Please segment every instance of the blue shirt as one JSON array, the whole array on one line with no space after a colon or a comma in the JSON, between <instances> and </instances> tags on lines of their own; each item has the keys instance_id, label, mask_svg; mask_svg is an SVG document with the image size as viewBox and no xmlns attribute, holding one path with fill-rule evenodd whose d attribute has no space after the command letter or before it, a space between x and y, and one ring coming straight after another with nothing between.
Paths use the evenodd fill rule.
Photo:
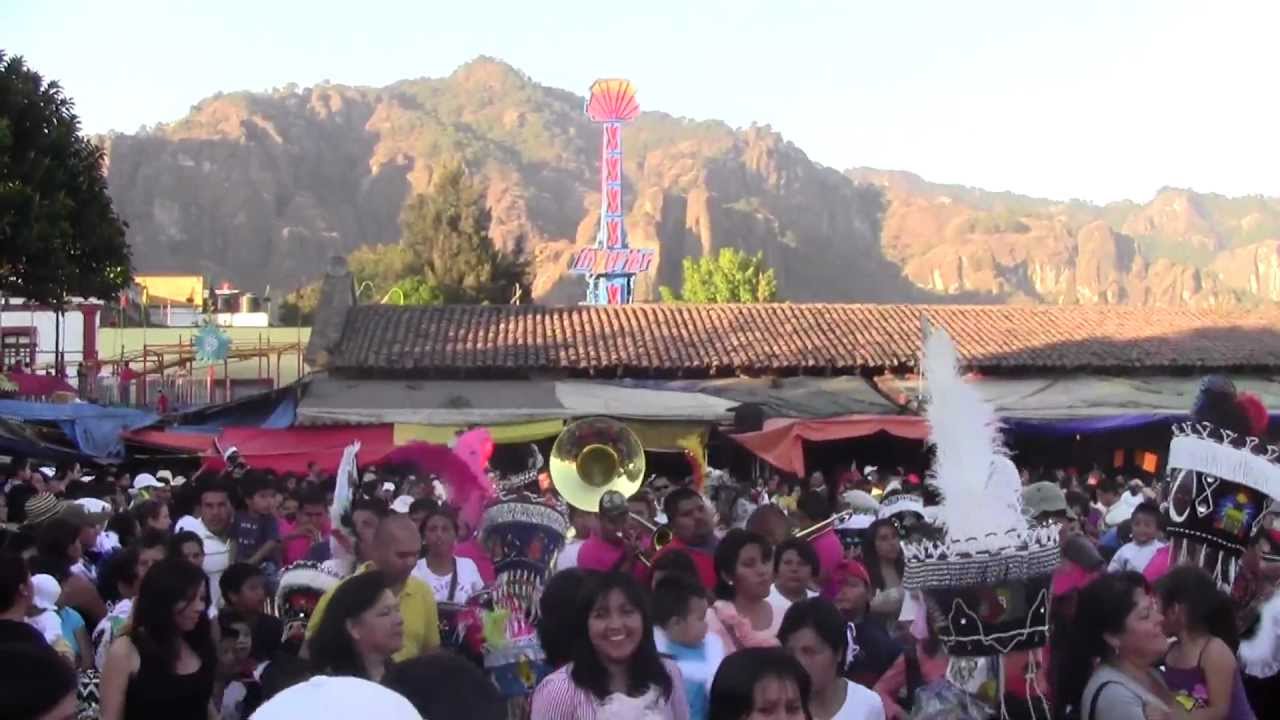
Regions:
<instances>
[{"instance_id":1,"label":"blue shirt","mask_svg":"<svg viewBox=\"0 0 1280 720\"><path fill-rule=\"evenodd\" d=\"M719 637L711 632L707 634L700 645L692 647L673 642L661 628L655 628L655 643L659 652L673 660L680 669L689 709L690 720L707 720L709 708L709 689L716 672L725 655L723 643Z\"/></svg>"}]
</instances>

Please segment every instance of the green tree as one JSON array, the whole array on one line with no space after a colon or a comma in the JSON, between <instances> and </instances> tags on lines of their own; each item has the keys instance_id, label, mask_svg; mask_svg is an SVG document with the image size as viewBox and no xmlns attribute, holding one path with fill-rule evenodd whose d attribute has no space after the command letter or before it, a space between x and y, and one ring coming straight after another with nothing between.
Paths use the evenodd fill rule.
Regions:
<instances>
[{"instance_id":1,"label":"green tree","mask_svg":"<svg viewBox=\"0 0 1280 720\"><path fill-rule=\"evenodd\" d=\"M762 251L750 256L733 248L722 248L715 257L685 258L682 263L682 286L679 296L667 287L660 288L660 296L664 302L720 303L755 303L772 302L777 299L777 283L773 270L765 267Z\"/></svg>"},{"instance_id":2,"label":"green tree","mask_svg":"<svg viewBox=\"0 0 1280 720\"><path fill-rule=\"evenodd\" d=\"M126 241L126 224L116 215L108 194L103 170L104 152L80 133L79 120L57 82L47 82L18 56L7 57L0 49L0 293L60 306L73 296L111 299L132 282L130 250Z\"/></svg>"},{"instance_id":3,"label":"green tree","mask_svg":"<svg viewBox=\"0 0 1280 720\"><path fill-rule=\"evenodd\" d=\"M488 234L491 220L482 189L468 178L460 164L442 168L429 193L417 195L407 204L402 216L402 233L400 246L412 256L410 267L439 292L440 301L446 303L507 303L518 288L528 288L529 265L524 258L499 251Z\"/></svg>"}]
</instances>

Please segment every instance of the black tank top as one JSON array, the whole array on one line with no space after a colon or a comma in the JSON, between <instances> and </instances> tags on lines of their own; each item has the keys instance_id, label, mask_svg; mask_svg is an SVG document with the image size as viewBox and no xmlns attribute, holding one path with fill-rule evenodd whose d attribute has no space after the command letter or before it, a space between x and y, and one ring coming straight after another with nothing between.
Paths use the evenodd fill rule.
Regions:
<instances>
[{"instance_id":1,"label":"black tank top","mask_svg":"<svg viewBox=\"0 0 1280 720\"><path fill-rule=\"evenodd\" d=\"M165 664L156 659L149 660L144 658L137 673L130 678L127 688L125 711L125 720L207 720L213 684L213 669L210 662L204 661L195 672L184 675L177 675Z\"/></svg>"}]
</instances>

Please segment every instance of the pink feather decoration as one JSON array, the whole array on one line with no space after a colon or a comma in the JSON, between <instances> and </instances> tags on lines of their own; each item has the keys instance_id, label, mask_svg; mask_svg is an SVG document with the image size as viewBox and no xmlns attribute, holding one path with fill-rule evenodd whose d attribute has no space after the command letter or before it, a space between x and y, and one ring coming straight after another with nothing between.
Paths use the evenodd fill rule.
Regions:
<instances>
[{"instance_id":1,"label":"pink feather decoration","mask_svg":"<svg viewBox=\"0 0 1280 720\"><path fill-rule=\"evenodd\" d=\"M1268 412L1258 396L1251 393L1241 393L1238 397L1237 402L1247 418L1249 423L1250 434L1256 437L1262 437L1266 435L1269 423L1269 417Z\"/></svg>"},{"instance_id":2,"label":"pink feather decoration","mask_svg":"<svg viewBox=\"0 0 1280 720\"><path fill-rule=\"evenodd\" d=\"M453 447L421 442L410 443L395 449L381 459L380 464L413 466L419 478L431 474L437 475L447 491L449 504L456 508L460 522L465 526L464 531L474 530L478 525L484 509L489 500L496 496L496 490L485 469L493 450L493 440L487 430L477 429L460 434L454 441Z\"/></svg>"}]
</instances>

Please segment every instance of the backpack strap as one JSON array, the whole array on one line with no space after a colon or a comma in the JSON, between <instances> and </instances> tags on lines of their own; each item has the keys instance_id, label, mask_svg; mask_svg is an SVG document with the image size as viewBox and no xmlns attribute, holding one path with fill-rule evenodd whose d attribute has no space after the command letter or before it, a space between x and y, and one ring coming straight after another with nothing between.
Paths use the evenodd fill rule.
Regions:
<instances>
[{"instance_id":1,"label":"backpack strap","mask_svg":"<svg viewBox=\"0 0 1280 720\"><path fill-rule=\"evenodd\" d=\"M1117 681L1104 681L1095 689L1090 702L1090 711L1088 720L1096 720L1097 714L1097 703L1103 690L1111 684L1115 684Z\"/></svg>"}]
</instances>

